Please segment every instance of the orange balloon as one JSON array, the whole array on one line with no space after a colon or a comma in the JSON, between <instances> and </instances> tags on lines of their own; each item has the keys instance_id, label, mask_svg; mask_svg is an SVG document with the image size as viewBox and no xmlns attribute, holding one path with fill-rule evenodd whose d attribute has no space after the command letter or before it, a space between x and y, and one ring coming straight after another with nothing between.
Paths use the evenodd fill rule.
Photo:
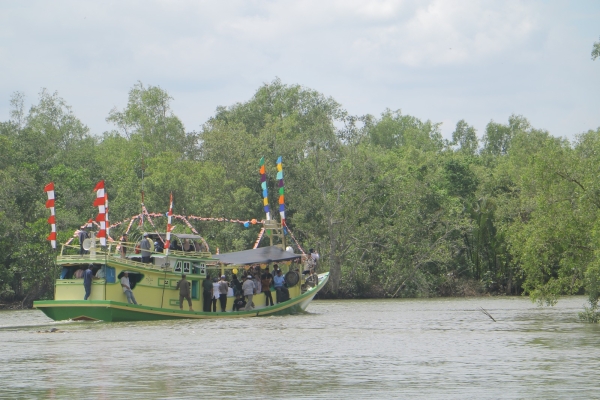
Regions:
<instances>
[{"instance_id":1,"label":"orange balloon","mask_svg":"<svg viewBox=\"0 0 600 400\"><path fill-rule=\"evenodd\" d=\"M256 219L252 219L251 222L252 224L256 224L257 222L257 220Z\"/></svg>"}]
</instances>

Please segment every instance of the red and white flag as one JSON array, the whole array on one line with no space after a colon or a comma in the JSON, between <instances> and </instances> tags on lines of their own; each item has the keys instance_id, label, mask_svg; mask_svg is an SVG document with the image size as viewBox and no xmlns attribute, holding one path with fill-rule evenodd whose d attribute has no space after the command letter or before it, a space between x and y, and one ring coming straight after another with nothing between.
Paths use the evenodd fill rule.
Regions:
<instances>
[{"instance_id":1,"label":"red and white flag","mask_svg":"<svg viewBox=\"0 0 600 400\"><path fill-rule=\"evenodd\" d=\"M47 238L51 243L52 248L56 248L56 239L57 241L56 232L56 228L55 205L55 201L54 184L55 183L51 182L44 187L44 191L47 193L48 199L46 203L46 208L50 209L51 214L47 222L51 225L51 233Z\"/></svg>"},{"instance_id":2,"label":"red and white flag","mask_svg":"<svg viewBox=\"0 0 600 400\"><path fill-rule=\"evenodd\" d=\"M168 214L167 213L168 221L166 234L165 251L166 249L165 254L168 255L169 254L170 242L171 233L172 227L173 205L173 200L172 191L170 194L170 204Z\"/></svg>"}]
</instances>

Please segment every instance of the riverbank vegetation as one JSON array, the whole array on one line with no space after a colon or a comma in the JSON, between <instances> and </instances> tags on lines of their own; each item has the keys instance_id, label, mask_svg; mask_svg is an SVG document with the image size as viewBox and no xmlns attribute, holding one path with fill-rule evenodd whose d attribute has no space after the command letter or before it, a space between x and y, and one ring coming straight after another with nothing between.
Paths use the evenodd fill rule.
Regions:
<instances>
[{"instance_id":1,"label":"riverbank vegetation","mask_svg":"<svg viewBox=\"0 0 600 400\"><path fill-rule=\"evenodd\" d=\"M144 178L145 206L152 212L167 212L170 191L174 196L176 214L241 219L263 218L257 160L266 157L272 206L277 204L274 175L277 156L283 156L288 223L298 241L321 252L321 268L332 272L327 295L338 297L390 297L445 296L479 294L527 294L537 301L553 304L560 295L588 293L592 313L596 312L600 289L600 179L600 129L591 129L569 141L532 126L523 115L511 115L507 121L490 121L484 132L478 132L464 120L457 123L451 140L442 138L440 124L387 109L379 115L351 115L333 99L308 88L275 80L259 88L251 99L218 110L198 131L188 131L170 108L171 98L162 88L137 84L130 91L127 107L110 111L107 116L115 130L94 136L58 94L42 91L36 104L26 111L22 94L13 95L10 119L0 124L0 297L5 301L21 301L25 306L35 299L53 297L54 253L45 239L49 231L43 186L55 181L57 225L60 243L68 239L78 227L95 215L93 186L104 178L110 198L110 222L117 222L140 212L142 174ZM212 248L230 252L251 247L258 234L258 224L246 229L236 224L193 222ZM125 225L113 228L111 237L118 237ZM180 223L175 229L182 232L190 228ZM150 224L137 230L155 230ZM167 225L159 218L160 231Z\"/></svg>"}]
</instances>

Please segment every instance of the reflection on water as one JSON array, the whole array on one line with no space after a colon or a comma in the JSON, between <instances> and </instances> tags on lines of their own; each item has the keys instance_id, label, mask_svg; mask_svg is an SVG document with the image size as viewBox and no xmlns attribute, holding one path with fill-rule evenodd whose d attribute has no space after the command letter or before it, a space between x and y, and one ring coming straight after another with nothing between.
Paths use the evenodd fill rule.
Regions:
<instances>
[{"instance_id":1,"label":"reflection on water","mask_svg":"<svg viewBox=\"0 0 600 400\"><path fill-rule=\"evenodd\" d=\"M315 301L309 307L310 313L296 316L253 318L237 320L199 320L123 323L54 323L37 310L0 312L0 374L2 378L1 397L80 398L353 398L550 398L596 398L600 350L600 326L580 323L576 317L586 298L576 297L561 300L555 308L539 308L523 298L491 298L399 300ZM498 322L494 322L478 308L484 307ZM56 327L59 332L45 333Z\"/></svg>"}]
</instances>

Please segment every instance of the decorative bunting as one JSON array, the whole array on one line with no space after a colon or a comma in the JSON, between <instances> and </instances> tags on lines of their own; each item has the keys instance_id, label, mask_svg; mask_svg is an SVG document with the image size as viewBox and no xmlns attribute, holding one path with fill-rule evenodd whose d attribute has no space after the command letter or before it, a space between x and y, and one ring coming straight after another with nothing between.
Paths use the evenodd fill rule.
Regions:
<instances>
[{"instance_id":1,"label":"decorative bunting","mask_svg":"<svg viewBox=\"0 0 600 400\"><path fill-rule=\"evenodd\" d=\"M305 251L303 249L300 244L291 231L290 229L289 231L289 227L286 226L286 229L287 231L290 235L303 255L306 255Z\"/></svg>"},{"instance_id":2,"label":"decorative bunting","mask_svg":"<svg viewBox=\"0 0 600 400\"><path fill-rule=\"evenodd\" d=\"M266 220L271 220L270 210L268 200L268 192L266 182L266 174L265 161L263 156L260 160L259 165L260 169L259 169L261 184L263 195L263 202L264 210L266 214Z\"/></svg>"},{"instance_id":3,"label":"decorative bunting","mask_svg":"<svg viewBox=\"0 0 600 400\"><path fill-rule=\"evenodd\" d=\"M167 224L166 238L165 247L165 254L169 256L170 240L172 227L173 205L173 200L172 191L170 194L170 203L169 210L167 215L168 219Z\"/></svg>"},{"instance_id":4,"label":"decorative bunting","mask_svg":"<svg viewBox=\"0 0 600 400\"><path fill-rule=\"evenodd\" d=\"M51 182L44 187L44 191L47 193L48 199L46 203L46 208L50 209L51 214L47 222L51 225L51 233L47 238L51 243L52 248L56 249L56 239L57 241L56 232L55 204L54 182Z\"/></svg>"},{"instance_id":5,"label":"decorative bunting","mask_svg":"<svg viewBox=\"0 0 600 400\"><path fill-rule=\"evenodd\" d=\"M265 229L266 228L262 227L259 233L257 240L256 240L254 245L253 248L254 249L258 248L258 246L260 242L265 231Z\"/></svg>"},{"instance_id":6,"label":"decorative bunting","mask_svg":"<svg viewBox=\"0 0 600 400\"><path fill-rule=\"evenodd\" d=\"M107 212L108 208L108 197L106 197L104 180L97 183L94 189L96 192L96 198L92 206L98 207L98 214L94 220L99 223L100 229L96 236L100 239L101 246L106 246L108 216Z\"/></svg>"},{"instance_id":7,"label":"decorative bunting","mask_svg":"<svg viewBox=\"0 0 600 400\"><path fill-rule=\"evenodd\" d=\"M285 234L286 231L285 205L284 192L284 182L283 177L282 158L280 155L277 160L277 175L279 191L279 208L281 224Z\"/></svg>"}]
</instances>

